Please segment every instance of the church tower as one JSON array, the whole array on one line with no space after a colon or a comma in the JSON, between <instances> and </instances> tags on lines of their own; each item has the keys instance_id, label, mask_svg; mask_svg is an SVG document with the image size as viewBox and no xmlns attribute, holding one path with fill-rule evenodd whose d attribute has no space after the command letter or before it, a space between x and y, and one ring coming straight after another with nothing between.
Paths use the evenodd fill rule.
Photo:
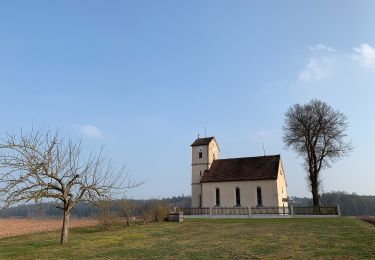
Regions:
<instances>
[{"instance_id":1,"label":"church tower","mask_svg":"<svg viewBox=\"0 0 375 260\"><path fill-rule=\"evenodd\" d=\"M200 138L198 137L191 146L192 148L192 194L192 207L202 207L202 187L200 181L203 174L205 170L209 169L211 165L214 160L219 159L219 147L214 137Z\"/></svg>"}]
</instances>

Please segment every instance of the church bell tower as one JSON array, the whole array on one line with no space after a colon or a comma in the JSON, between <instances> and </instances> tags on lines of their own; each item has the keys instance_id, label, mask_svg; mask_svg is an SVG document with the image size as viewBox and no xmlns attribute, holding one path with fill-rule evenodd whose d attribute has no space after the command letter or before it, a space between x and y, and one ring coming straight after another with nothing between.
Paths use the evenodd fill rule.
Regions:
<instances>
[{"instance_id":1,"label":"church bell tower","mask_svg":"<svg viewBox=\"0 0 375 260\"><path fill-rule=\"evenodd\" d=\"M192 184L191 182L192 188L192 207L202 207L202 189L200 181L204 171L209 169L211 165L214 160L219 159L219 148L215 138L213 137L200 138L198 137L191 146L192 148Z\"/></svg>"}]
</instances>

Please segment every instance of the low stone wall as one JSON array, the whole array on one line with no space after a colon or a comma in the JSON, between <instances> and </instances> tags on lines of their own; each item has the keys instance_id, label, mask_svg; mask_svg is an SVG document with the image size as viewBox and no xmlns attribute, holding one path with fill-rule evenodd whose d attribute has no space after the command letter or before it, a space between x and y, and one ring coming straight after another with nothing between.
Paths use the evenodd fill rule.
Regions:
<instances>
[{"instance_id":1,"label":"low stone wall","mask_svg":"<svg viewBox=\"0 0 375 260\"><path fill-rule=\"evenodd\" d=\"M301 218L336 218L341 216L335 215L293 215L295 216L290 215L286 215L268 214L253 214L251 215L185 215L184 218L189 219L203 218L218 219L232 219L230 218L237 219L251 219L249 218L256 219L276 219L274 218L280 219Z\"/></svg>"},{"instance_id":2,"label":"low stone wall","mask_svg":"<svg viewBox=\"0 0 375 260\"><path fill-rule=\"evenodd\" d=\"M295 207L291 204L290 208L276 207L255 207L247 208L235 207L231 208L225 207L196 208L181 208L179 209L175 208L175 212L184 212L185 218L328 218L337 217L341 216L340 208L339 205L335 206L326 207L320 207L318 211L312 207ZM317 211L320 214L312 214Z\"/></svg>"}]
</instances>

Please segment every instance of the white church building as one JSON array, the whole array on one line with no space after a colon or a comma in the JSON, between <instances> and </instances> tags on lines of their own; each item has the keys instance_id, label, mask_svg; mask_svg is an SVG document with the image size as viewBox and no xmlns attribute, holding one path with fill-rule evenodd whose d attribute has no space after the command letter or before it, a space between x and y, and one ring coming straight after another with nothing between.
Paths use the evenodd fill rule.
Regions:
<instances>
[{"instance_id":1,"label":"white church building","mask_svg":"<svg viewBox=\"0 0 375 260\"><path fill-rule=\"evenodd\" d=\"M280 155L274 155L224 159L219 159L219 146L215 137L197 138L192 145L192 208L204 207L287 207L287 184Z\"/></svg>"}]
</instances>

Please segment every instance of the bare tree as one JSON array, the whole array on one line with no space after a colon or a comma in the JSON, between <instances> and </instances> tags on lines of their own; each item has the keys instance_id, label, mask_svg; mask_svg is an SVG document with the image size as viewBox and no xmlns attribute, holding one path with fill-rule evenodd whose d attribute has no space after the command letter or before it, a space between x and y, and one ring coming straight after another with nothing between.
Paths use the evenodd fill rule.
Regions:
<instances>
[{"instance_id":1,"label":"bare tree","mask_svg":"<svg viewBox=\"0 0 375 260\"><path fill-rule=\"evenodd\" d=\"M102 150L97 153L91 152L85 158L81 148L81 141L76 142L70 138L64 138L50 131L32 131L28 133L22 133L18 135L8 135L0 146L0 167L2 171L0 179L0 197L5 207L19 203L33 201L37 202L44 198L56 200L56 206L64 212L60 244L65 246L68 242L69 224L72 209L81 201L93 202L110 197L116 189L133 187L138 186L130 184L122 185L127 177L122 169L118 171L115 170L110 159L104 157Z\"/></svg>"},{"instance_id":2,"label":"bare tree","mask_svg":"<svg viewBox=\"0 0 375 260\"><path fill-rule=\"evenodd\" d=\"M334 109L324 102L315 99L304 105L296 104L289 108L285 116L285 122L283 128L284 133L283 140L287 147L291 147L295 151L304 159L304 165L308 173L308 178L313 198L313 204L316 209L319 209L319 175L322 168L330 167L332 163L346 154L352 149L350 142L345 141L346 131L348 125L346 116L342 113Z\"/></svg>"},{"instance_id":3,"label":"bare tree","mask_svg":"<svg viewBox=\"0 0 375 260\"><path fill-rule=\"evenodd\" d=\"M170 210L168 206L164 201L154 199L152 200L151 200L149 205L147 214L150 220L154 222L158 222L163 220L167 217Z\"/></svg>"},{"instance_id":4,"label":"bare tree","mask_svg":"<svg viewBox=\"0 0 375 260\"><path fill-rule=\"evenodd\" d=\"M97 202L95 205L98 211L98 218L101 232L102 231L109 231L112 226L117 222L117 217L113 208L113 200L112 200L108 198L107 199L103 199Z\"/></svg>"},{"instance_id":5,"label":"bare tree","mask_svg":"<svg viewBox=\"0 0 375 260\"><path fill-rule=\"evenodd\" d=\"M134 211L136 206L134 202L125 198L122 198L122 199L118 201L119 205L119 211L120 217L126 218L125 219L127 228L128 227L130 226L130 221L133 216Z\"/></svg>"}]
</instances>

